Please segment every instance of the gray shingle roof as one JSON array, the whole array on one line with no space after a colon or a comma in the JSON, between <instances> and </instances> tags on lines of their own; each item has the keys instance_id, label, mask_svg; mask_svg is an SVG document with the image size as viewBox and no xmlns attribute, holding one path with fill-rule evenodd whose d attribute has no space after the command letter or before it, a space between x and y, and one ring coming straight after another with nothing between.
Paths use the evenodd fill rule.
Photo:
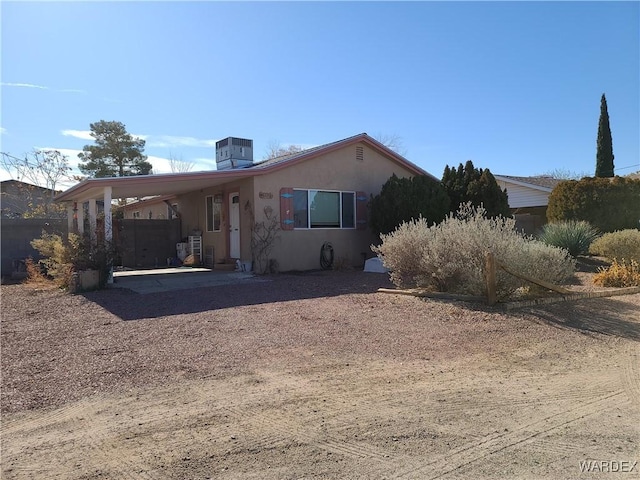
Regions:
<instances>
[{"instance_id":1,"label":"gray shingle roof","mask_svg":"<svg viewBox=\"0 0 640 480\"><path fill-rule=\"evenodd\" d=\"M506 179L510 179L518 182L525 183L542 187L552 189L561 182L564 181L563 180L547 176L537 176L525 177L505 175L495 175Z\"/></svg>"}]
</instances>

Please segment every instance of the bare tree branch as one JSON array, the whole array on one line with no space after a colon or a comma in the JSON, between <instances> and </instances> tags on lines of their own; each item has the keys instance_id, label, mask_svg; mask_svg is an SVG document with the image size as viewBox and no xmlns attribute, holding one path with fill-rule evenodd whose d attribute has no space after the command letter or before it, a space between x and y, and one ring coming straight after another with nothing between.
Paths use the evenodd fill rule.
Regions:
<instances>
[{"instance_id":1,"label":"bare tree branch","mask_svg":"<svg viewBox=\"0 0 640 480\"><path fill-rule=\"evenodd\" d=\"M401 136L397 134L391 134L377 133L373 138L395 152L402 156L407 156L407 150L404 144L403 140Z\"/></svg>"},{"instance_id":2,"label":"bare tree branch","mask_svg":"<svg viewBox=\"0 0 640 480\"><path fill-rule=\"evenodd\" d=\"M300 152L304 150L301 146L292 144L287 147L283 147L278 141L270 140L268 144L263 160L266 160L286 155L293 154Z\"/></svg>"},{"instance_id":3,"label":"bare tree branch","mask_svg":"<svg viewBox=\"0 0 640 480\"><path fill-rule=\"evenodd\" d=\"M170 151L169 158L169 162L170 168L172 173L185 173L191 171L195 165L194 162L189 162L183 160L182 156L178 157L171 152Z\"/></svg>"}]
</instances>

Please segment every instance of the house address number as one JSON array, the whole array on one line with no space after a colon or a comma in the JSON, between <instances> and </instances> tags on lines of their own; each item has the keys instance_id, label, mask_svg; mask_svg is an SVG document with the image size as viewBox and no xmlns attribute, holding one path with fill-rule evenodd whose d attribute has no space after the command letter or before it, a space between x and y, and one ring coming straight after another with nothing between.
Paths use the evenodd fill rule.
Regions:
<instances>
[{"instance_id":1,"label":"house address number","mask_svg":"<svg viewBox=\"0 0 640 480\"><path fill-rule=\"evenodd\" d=\"M271 199L273 198L273 194L270 192L259 192L259 198L262 199Z\"/></svg>"}]
</instances>

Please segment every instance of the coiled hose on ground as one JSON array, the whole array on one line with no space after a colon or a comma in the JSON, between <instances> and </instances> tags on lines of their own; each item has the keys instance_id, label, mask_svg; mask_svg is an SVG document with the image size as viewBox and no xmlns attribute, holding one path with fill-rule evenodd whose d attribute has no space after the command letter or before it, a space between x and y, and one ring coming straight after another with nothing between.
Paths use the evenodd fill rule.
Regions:
<instances>
[{"instance_id":1,"label":"coiled hose on ground","mask_svg":"<svg viewBox=\"0 0 640 480\"><path fill-rule=\"evenodd\" d=\"M321 248L320 257L320 265L323 270L327 270L332 268L333 263L334 259L334 251L331 242L324 242Z\"/></svg>"}]
</instances>

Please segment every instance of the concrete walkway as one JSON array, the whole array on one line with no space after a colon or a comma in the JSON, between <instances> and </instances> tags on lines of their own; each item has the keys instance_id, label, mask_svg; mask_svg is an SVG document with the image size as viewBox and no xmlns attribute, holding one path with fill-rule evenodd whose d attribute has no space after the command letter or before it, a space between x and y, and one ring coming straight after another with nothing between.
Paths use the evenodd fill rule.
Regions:
<instances>
[{"instance_id":1,"label":"concrete walkway","mask_svg":"<svg viewBox=\"0 0 640 480\"><path fill-rule=\"evenodd\" d=\"M110 288L127 288L141 294L154 293L224 285L244 283L251 281L267 281L256 278L251 272L240 272L218 271L204 268L188 267L175 267L144 270L118 271L114 273L114 282Z\"/></svg>"}]
</instances>

